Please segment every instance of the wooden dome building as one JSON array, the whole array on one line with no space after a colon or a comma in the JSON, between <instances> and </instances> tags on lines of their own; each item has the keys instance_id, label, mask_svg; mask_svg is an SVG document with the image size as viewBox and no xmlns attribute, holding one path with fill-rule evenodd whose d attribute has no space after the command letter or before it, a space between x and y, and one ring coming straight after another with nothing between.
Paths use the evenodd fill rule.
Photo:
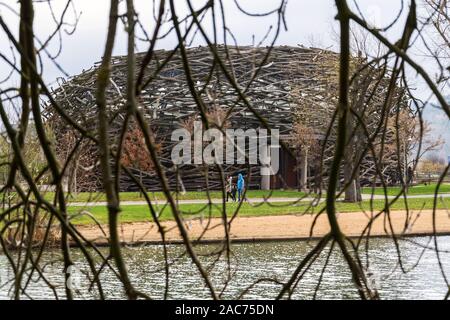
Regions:
<instances>
[{"instance_id":1,"label":"wooden dome building","mask_svg":"<svg viewBox=\"0 0 450 320\"><path fill-rule=\"evenodd\" d=\"M216 50L226 67L257 113L266 120L268 127L279 129L281 139L289 149L281 148L279 173L270 179L270 188L296 188L305 183L310 187L317 187L326 182L328 164L333 155L334 141L334 126L328 131L336 107L337 95L338 54L322 49L284 46L268 48L218 46ZM166 169L171 187L191 190L218 189L222 185L220 171L213 165L182 165L175 168L170 157L174 142L170 140L171 132L178 128L191 128L193 120L200 120L199 106L195 102L188 85L182 59L179 52L158 50L146 68L143 79L143 88L138 98L138 106L144 114L155 134L161 162ZM194 84L206 108L206 115L213 126L244 129L263 127L261 119L248 109L217 64L209 48L199 47L187 49ZM57 151L63 161L72 153L69 182L76 191L94 191L101 188L99 163L96 145L87 138L83 138L54 111L51 105L46 105L45 116L55 132ZM97 134L97 109L95 99L97 65L67 80L59 79L59 86L54 91L54 98L71 118L93 135ZM114 151L125 117L127 56L117 56L112 59L111 80L107 92L111 144ZM124 163L149 190L159 190L160 186L140 137L139 130L130 120L124 143ZM386 75L373 68L368 72L362 72L352 93L358 99L373 92L363 112L370 113L369 128L375 127L382 117L380 110L383 103L387 85ZM262 185L259 165L225 165L221 166L225 175L244 171L250 178L249 187L254 188L269 187ZM367 154L362 162L359 179L364 185L376 181L373 160ZM387 159L383 173L388 181L394 182L396 178L396 152L392 152ZM130 177L123 173L120 178L122 190L138 190ZM401 90L388 108L388 111L406 105ZM141 68L145 53L137 53L136 58L137 73Z\"/></svg>"}]
</instances>

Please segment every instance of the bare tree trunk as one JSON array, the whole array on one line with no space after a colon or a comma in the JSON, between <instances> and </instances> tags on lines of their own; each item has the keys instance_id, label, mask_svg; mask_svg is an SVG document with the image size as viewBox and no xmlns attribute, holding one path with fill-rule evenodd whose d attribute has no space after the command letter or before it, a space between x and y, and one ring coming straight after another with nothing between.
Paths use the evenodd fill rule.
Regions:
<instances>
[{"instance_id":1,"label":"bare tree trunk","mask_svg":"<svg viewBox=\"0 0 450 320\"><path fill-rule=\"evenodd\" d=\"M305 150L301 152L300 163L300 189L306 191L308 186L307 187L308 171L308 152L309 151Z\"/></svg>"},{"instance_id":2,"label":"bare tree trunk","mask_svg":"<svg viewBox=\"0 0 450 320\"><path fill-rule=\"evenodd\" d=\"M109 80L111 64L111 58L115 39L118 16L118 0L111 1L109 24L104 54L97 75L97 86L96 101L98 109L98 121L100 156L100 160L103 183L108 205L108 214L110 238L110 254L116 264L120 278L124 286L126 295L130 299L138 299L138 293L132 285L122 254L121 255L120 241L118 233L118 217L120 213L120 205L118 196L114 187L114 182L111 174L108 131L109 127L107 110L106 89ZM130 2L127 2L128 7L127 16L130 30L134 27L133 9L129 7ZM129 37L132 41L134 36L129 30ZM133 73L134 70L129 68L128 73ZM130 81L128 81L128 91Z\"/></svg>"},{"instance_id":3,"label":"bare tree trunk","mask_svg":"<svg viewBox=\"0 0 450 320\"><path fill-rule=\"evenodd\" d=\"M345 192L345 198L344 198L346 202L359 202L362 198L361 194L360 181L360 166L355 167L355 158L358 159L358 157L354 157L355 152L354 151L355 147L350 147L349 145L349 150L346 154L344 158L344 187L346 187Z\"/></svg>"},{"instance_id":4,"label":"bare tree trunk","mask_svg":"<svg viewBox=\"0 0 450 320\"><path fill-rule=\"evenodd\" d=\"M361 151L357 141L361 140L357 138L358 130L355 126L355 124L351 117L348 117L347 122L347 128L350 129L357 130L347 143L347 147L345 151L344 158L344 178L345 198L345 202L356 202L361 201L360 184L360 165L358 164ZM349 135L353 133L352 131L349 131Z\"/></svg>"},{"instance_id":5,"label":"bare tree trunk","mask_svg":"<svg viewBox=\"0 0 450 320\"><path fill-rule=\"evenodd\" d=\"M345 201L348 202L357 202L357 190L356 183L355 179L352 179L353 165L352 160L347 158L350 156L346 156L345 158L344 169L344 187L346 187L345 192Z\"/></svg>"},{"instance_id":6,"label":"bare tree trunk","mask_svg":"<svg viewBox=\"0 0 450 320\"><path fill-rule=\"evenodd\" d=\"M78 159L75 159L74 164L73 181L72 188L74 188L70 191L72 192L76 194L77 194L78 191L77 186L77 179L78 163Z\"/></svg>"},{"instance_id":7,"label":"bare tree trunk","mask_svg":"<svg viewBox=\"0 0 450 320\"><path fill-rule=\"evenodd\" d=\"M339 178L340 166L345 154L347 135L347 121L350 112L348 95L349 91L350 47L350 12L346 1L335 0L338 11L337 18L340 24L340 45L341 53L340 57L339 78L338 124L338 132L335 153L330 170L328 188L326 198L326 210L328 219L330 224L331 234L338 244L351 272L354 283L362 299L377 297L376 292L372 292L367 285L367 280L361 267L355 260L347 247L346 241L337 219L336 212L336 191Z\"/></svg>"},{"instance_id":8,"label":"bare tree trunk","mask_svg":"<svg viewBox=\"0 0 450 320\"><path fill-rule=\"evenodd\" d=\"M355 180L356 198L358 202L362 201L361 187L360 176L360 165L358 165L356 172Z\"/></svg>"}]
</instances>

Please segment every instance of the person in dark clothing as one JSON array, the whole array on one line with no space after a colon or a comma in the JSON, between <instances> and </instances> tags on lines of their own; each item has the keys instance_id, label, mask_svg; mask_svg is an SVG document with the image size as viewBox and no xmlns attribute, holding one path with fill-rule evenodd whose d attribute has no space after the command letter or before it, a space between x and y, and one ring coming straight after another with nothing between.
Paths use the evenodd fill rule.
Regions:
<instances>
[{"instance_id":1,"label":"person in dark clothing","mask_svg":"<svg viewBox=\"0 0 450 320\"><path fill-rule=\"evenodd\" d=\"M408 186L412 183L413 179L413 170L410 165L407 169L407 184Z\"/></svg>"},{"instance_id":2,"label":"person in dark clothing","mask_svg":"<svg viewBox=\"0 0 450 320\"><path fill-rule=\"evenodd\" d=\"M233 183L231 191L231 193L233 201L234 203L236 200L236 196L237 190L236 185L237 184Z\"/></svg>"},{"instance_id":3,"label":"person in dark clothing","mask_svg":"<svg viewBox=\"0 0 450 320\"><path fill-rule=\"evenodd\" d=\"M235 191L233 194L233 180L232 176L229 176L228 175L226 184L227 200L226 200L228 203L230 196L231 198L234 203L235 199Z\"/></svg>"}]
</instances>

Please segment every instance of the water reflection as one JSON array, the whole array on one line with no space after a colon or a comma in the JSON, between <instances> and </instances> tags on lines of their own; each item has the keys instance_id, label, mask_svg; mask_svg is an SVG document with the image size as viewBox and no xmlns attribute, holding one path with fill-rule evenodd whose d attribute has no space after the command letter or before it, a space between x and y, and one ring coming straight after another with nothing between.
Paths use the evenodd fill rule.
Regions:
<instances>
[{"instance_id":1,"label":"water reflection","mask_svg":"<svg viewBox=\"0 0 450 320\"><path fill-rule=\"evenodd\" d=\"M402 273L396 248L391 239L370 239L369 256L371 280L378 289L382 298L389 299L442 299L447 291L445 283L437 262L436 253L431 250L424 250L424 246L434 247L434 243L427 237L419 237L400 242L402 267L410 272ZM241 294L242 290L261 278L269 278L285 282L314 243L298 242L267 242L258 243L234 244L231 267L232 279L225 288L222 297L226 299L235 298ZM148 246L137 248L124 248L123 252L127 262L131 278L137 287L154 298L163 298L165 283L164 259L161 246ZM183 254L183 246L169 246L169 254L171 261L168 297L172 299L187 298L209 298L209 293L190 258ZM359 297L352 283L347 267L338 250L333 250L317 294L317 299L354 299ZM329 249L329 246L315 262L299 283L292 299L312 299ZM64 298L64 292L61 259L59 252L55 251L45 254L42 261L43 271L54 286L59 298ZM87 299L98 298L97 293L88 291L87 268L79 251L74 249L75 271L72 275L74 287L78 289L77 297ZM272 281L265 281L255 285L243 298L272 299L279 293L280 285ZM12 272L6 257L0 254L0 299L7 299L11 297L11 286ZM109 298L124 298L122 289L113 272L107 270L101 274L104 293ZM54 299L54 293L34 273L26 290L30 298ZM211 271L211 278L217 289L222 289L227 279L227 263L221 258ZM441 255L444 270L448 272L450 268L450 237L438 237L439 249L445 251ZM207 255L217 249L217 245L203 245L196 248L206 266L214 261L214 256ZM361 259L366 263L366 257L362 252ZM420 257L420 263L413 268Z\"/></svg>"}]
</instances>

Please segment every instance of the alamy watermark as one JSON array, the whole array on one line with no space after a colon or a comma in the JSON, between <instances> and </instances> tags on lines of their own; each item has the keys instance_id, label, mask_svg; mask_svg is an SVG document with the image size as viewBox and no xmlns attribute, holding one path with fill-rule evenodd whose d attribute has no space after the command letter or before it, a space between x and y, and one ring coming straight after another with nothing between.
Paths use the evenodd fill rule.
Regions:
<instances>
[{"instance_id":1,"label":"alamy watermark","mask_svg":"<svg viewBox=\"0 0 450 320\"><path fill-rule=\"evenodd\" d=\"M177 165L184 164L206 164L210 165L217 164L248 164L261 166L261 175L274 175L278 173L279 167L279 129L271 129L269 134L267 129L262 128L245 130L241 129L225 129L224 132L216 128L203 130L202 121L195 121L192 134L188 129L182 128L173 131L171 137L171 141L177 142L173 148L171 154L171 159L173 163Z\"/></svg>"}]
</instances>

